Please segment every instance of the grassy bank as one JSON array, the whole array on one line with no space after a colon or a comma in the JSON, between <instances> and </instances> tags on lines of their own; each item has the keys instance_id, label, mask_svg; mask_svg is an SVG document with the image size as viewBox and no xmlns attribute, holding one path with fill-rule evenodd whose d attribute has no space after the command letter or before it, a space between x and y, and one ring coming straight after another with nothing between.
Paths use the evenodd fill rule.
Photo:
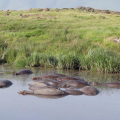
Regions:
<instances>
[{"instance_id":1,"label":"grassy bank","mask_svg":"<svg viewBox=\"0 0 120 120\"><path fill-rule=\"evenodd\" d=\"M10 64L18 66L29 66L40 67L38 66L47 67L55 67L67 69L93 70L97 71L106 72L120 72L120 43L114 42L112 40L120 35L120 15L103 14L91 12L84 12L80 10L75 9L75 10L59 10L42 11L38 9L30 9L32 10L20 11L1 11L0 14L0 64ZM9 15L4 14L8 13Z\"/></svg>"}]
</instances>

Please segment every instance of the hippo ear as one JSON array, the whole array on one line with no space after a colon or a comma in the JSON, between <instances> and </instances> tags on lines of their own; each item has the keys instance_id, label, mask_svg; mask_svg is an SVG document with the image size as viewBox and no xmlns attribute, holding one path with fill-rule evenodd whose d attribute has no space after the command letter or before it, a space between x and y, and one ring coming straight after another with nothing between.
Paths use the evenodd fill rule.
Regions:
<instances>
[{"instance_id":1,"label":"hippo ear","mask_svg":"<svg viewBox=\"0 0 120 120\"><path fill-rule=\"evenodd\" d=\"M13 73L13 75L18 75L18 73Z\"/></svg>"}]
</instances>

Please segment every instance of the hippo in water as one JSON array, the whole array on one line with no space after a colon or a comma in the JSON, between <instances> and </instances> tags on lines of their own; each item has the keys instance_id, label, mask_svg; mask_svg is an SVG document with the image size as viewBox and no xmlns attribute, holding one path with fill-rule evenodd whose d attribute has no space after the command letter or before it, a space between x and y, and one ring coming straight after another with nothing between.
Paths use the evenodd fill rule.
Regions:
<instances>
[{"instance_id":1,"label":"hippo in water","mask_svg":"<svg viewBox=\"0 0 120 120\"><path fill-rule=\"evenodd\" d=\"M23 69L17 72L18 73L13 73L13 75L19 75L28 74L32 74L34 73L30 70L28 69Z\"/></svg>"},{"instance_id":2,"label":"hippo in water","mask_svg":"<svg viewBox=\"0 0 120 120\"><path fill-rule=\"evenodd\" d=\"M49 79L43 79L41 80L35 80L35 82L44 82L50 84L48 85L56 86L61 83L55 80Z\"/></svg>"},{"instance_id":3,"label":"hippo in water","mask_svg":"<svg viewBox=\"0 0 120 120\"><path fill-rule=\"evenodd\" d=\"M54 79L55 80L60 76L56 75L44 75L46 76L38 77L33 77L32 80L36 80L47 79Z\"/></svg>"},{"instance_id":4,"label":"hippo in water","mask_svg":"<svg viewBox=\"0 0 120 120\"><path fill-rule=\"evenodd\" d=\"M65 81L59 84L58 83L58 87L62 88L60 87L65 88L72 87L76 88L80 88L85 86L89 86L90 85L86 82L77 80L67 80L69 81Z\"/></svg>"},{"instance_id":5,"label":"hippo in water","mask_svg":"<svg viewBox=\"0 0 120 120\"><path fill-rule=\"evenodd\" d=\"M53 86L47 86L43 87L39 86L30 86L29 89L32 90L40 89L43 88L41 89L46 88L56 88Z\"/></svg>"},{"instance_id":6,"label":"hippo in water","mask_svg":"<svg viewBox=\"0 0 120 120\"><path fill-rule=\"evenodd\" d=\"M62 81L75 80L84 81L86 80L81 79L81 78L69 76L64 76L66 77L61 77L57 78L57 81L62 82Z\"/></svg>"},{"instance_id":7,"label":"hippo in water","mask_svg":"<svg viewBox=\"0 0 120 120\"><path fill-rule=\"evenodd\" d=\"M112 88L120 88L120 82L111 82L107 83L105 83L102 85Z\"/></svg>"},{"instance_id":8,"label":"hippo in water","mask_svg":"<svg viewBox=\"0 0 120 120\"><path fill-rule=\"evenodd\" d=\"M68 88L64 91L70 94L71 95L82 95L84 93L82 91L74 89L75 88Z\"/></svg>"},{"instance_id":9,"label":"hippo in water","mask_svg":"<svg viewBox=\"0 0 120 120\"><path fill-rule=\"evenodd\" d=\"M31 86L29 88L30 90L34 90L44 88L58 88L52 85L47 82L41 82L37 81L39 82L33 82L27 85Z\"/></svg>"},{"instance_id":10,"label":"hippo in water","mask_svg":"<svg viewBox=\"0 0 120 120\"><path fill-rule=\"evenodd\" d=\"M33 82L28 84L30 87L33 86L45 87L50 86L48 83L42 82Z\"/></svg>"},{"instance_id":11,"label":"hippo in water","mask_svg":"<svg viewBox=\"0 0 120 120\"><path fill-rule=\"evenodd\" d=\"M20 94L24 94L22 95L28 94L41 95L48 95L53 96L62 95L66 95L66 92L63 91L59 89L53 88L43 87L45 88L36 89L29 91L26 90L18 92Z\"/></svg>"},{"instance_id":12,"label":"hippo in water","mask_svg":"<svg viewBox=\"0 0 120 120\"><path fill-rule=\"evenodd\" d=\"M91 86L86 86L82 88L81 91L86 95L97 95L99 92L100 91L96 88Z\"/></svg>"},{"instance_id":13,"label":"hippo in water","mask_svg":"<svg viewBox=\"0 0 120 120\"><path fill-rule=\"evenodd\" d=\"M8 80L0 80L0 88L7 87L11 86L12 84L12 82Z\"/></svg>"},{"instance_id":14,"label":"hippo in water","mask_svg":"<svg viewBox=\"0 0 120 120\"><path fill-rule=\"evenodd\" d=\"M57 78L61 77L65 77L66 75L58 73L50 73L46 75L44 75L41 77L33 77L32 80L36 80L45 79L52 79L57 80Z\"/></svg>"},{"instance_id":15,"label":"hippo in water","mask_svg":"<svg viewBox=\"0 0 120 120\"><path fill-rule=\"evenodd\" d=\"M120 82L115 82L103 83L93 82L92 85L100 85L112 88L120 88Z\"/></svg>"}]
</instances>

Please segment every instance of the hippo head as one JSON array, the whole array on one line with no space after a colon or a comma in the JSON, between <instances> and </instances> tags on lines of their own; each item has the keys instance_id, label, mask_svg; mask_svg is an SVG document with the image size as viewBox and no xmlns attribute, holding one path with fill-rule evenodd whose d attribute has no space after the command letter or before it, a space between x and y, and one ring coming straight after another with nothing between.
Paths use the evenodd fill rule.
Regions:
<instances>
[{"instance_id":1,"label":"hippo head","mask_svg":"<svg viewBox=\"0 0 120 120\"><path fill-rule=\"evenodd\" d=\"M20 75L17 73L13 73L13 75Z\"/></svg>"},{"instance_id":2,"label":"hippo head","mask_svg":"<svg viewBox=\"0 0 120 120\"><path fill-rule=\"evenodd\" d=\"M25 91L20 91L17 93L24 95L26 94Z\"/></svg>"},{"instance_id":3,"label":"hippo head","mask_svg":"<svg viewBox=\"0 0 120 120\"><path fill-rule=\"evenodd\" d=\"M33 77L32 80L41 80L43 78L41 77Z\"/></svg>"},{"instance_id":4,"label":"hippo head","mask_svg":"<svg viewBox=\"0 0 120 120\"><path fill-rule=\"evenodd\" d=\"M97 82L93 82L92 85L99 85L101 84Z\"/></svg>"}]
</instances>

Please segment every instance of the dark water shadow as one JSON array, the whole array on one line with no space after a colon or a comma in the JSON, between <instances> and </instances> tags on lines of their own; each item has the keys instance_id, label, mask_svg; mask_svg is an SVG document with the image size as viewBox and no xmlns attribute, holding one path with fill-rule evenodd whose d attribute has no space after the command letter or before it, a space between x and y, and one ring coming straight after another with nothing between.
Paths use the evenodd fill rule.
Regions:
<instances>
[{"instance_id":1,"label":"dark water shadow","mask_svg":"<svg viewBox=\"0 0 120 120\"><path fill-rule=\"evenodd\" d=\"M12 85L4 87L0 87L0 89L5 89L11 87Z\"/></svg>"}]
</instances>

